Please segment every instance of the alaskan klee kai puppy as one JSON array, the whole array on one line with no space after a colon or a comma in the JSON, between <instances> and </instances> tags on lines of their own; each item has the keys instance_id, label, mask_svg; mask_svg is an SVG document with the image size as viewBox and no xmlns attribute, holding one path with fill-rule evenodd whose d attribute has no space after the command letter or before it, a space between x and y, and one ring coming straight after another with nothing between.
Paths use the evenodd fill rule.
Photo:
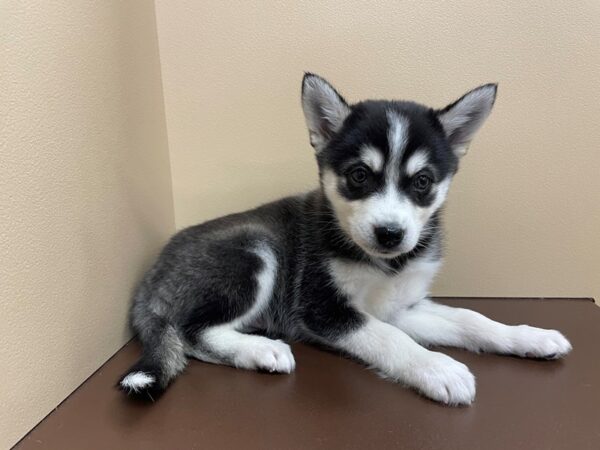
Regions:
<instances>
[{"instance_id":1,"label":"alaskan klee kai puppy","mask_svg":"<svg viewBox=\"0 0 600 450\"><path fill-rule=\"evenodd\" d=\"M316 153L320 179L320 188L303 195L285 198L250 211L224 217L182 230L173 237L136 291L130 319L144 350L141 359L120 379L119 386L129 394L155 399L184 368L189 358L246 369L290 374L296 366L290 347L281 339L316 343L342 352L368 364L383 376L411 388L436 401L452 405L472 404L475 396L475 378L465 365L439 352L428 350L428 346L453 346L470 350L548 359L560 358L572 350L569 342L559 331L501 324L472 311L440 305L427 298L429 286L441 263L440 212L452 179L474 135L489 115L495 100L497 85L489 84L476 88L445 108L437 110L408 101L366 101L350 105L326 80L309 72L302 81L302 104L312 146Z\"/></svg>"}]
</instances>

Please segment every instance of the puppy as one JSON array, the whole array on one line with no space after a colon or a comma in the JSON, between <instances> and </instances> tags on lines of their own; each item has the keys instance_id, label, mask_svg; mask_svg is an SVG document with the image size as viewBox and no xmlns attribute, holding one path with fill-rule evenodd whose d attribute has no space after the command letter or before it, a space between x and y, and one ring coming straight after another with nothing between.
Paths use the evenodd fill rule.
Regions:
<instances>
[{"instance_id":1,"label":"puppy","mask_svg":"<svg viewBox=\"0 0 600 450\"><path fill-rule=\"evenodd\" d=\"M451 405L469 405L475 398L475 378L464 364L425 347L437 345L537 358L558 359L572 350L569 342L559 331L501 324L472 311L440 305L427 298L429 287L441 264L441 209L460 161L475 134L491 112L498 87L492 83L474 89L446 107L438 110L408 101L366 101L350 105L325 79L307 72L302 83L302 103L310 139L318 163L320 187L303 195L285 198L242 213L227 216L182 230L173 237L135 292L130 321L143 347L142 358L119 380L119 386L129 394L155 399L185 367L189 358L246 369L290 374L296 366L289 344L273 337L320 344L359 359L385 377L412 388L436 401Z\"/></svg>"}]
</instances>

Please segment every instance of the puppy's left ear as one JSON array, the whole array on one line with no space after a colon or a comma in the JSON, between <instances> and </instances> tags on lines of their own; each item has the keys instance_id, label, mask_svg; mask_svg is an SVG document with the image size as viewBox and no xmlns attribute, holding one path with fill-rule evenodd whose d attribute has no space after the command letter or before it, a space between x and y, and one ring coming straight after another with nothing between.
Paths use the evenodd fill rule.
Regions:
<instances>
[{"instance_id":1,"label":"puppy's left ear","mask_svg":"<svg viewBox=\"0 0 600 450\"><path fill-rule=\"evenodd\" d=\"M497 90L497 84L487 84L470 91L453 103L438 111L437 116L442 125L448 140L455 154L460 157L466 154L469 145L473 137L489 115L491 111L495 101Z\"/></svg>"},{"instance_id":2,"label":"puppy's left ear","mask_svg":"<svg viewBox=\"0 0 600 450\"><path fill-rule=\"evenodd\" d=\"M306 122L309 132L310 142L314 149L318 152L324 148L332 137L341 127L345 119L350 112L350 108L344 99L329 82L317 75L309 73L305 73L302 83L302 105Z\"/></svg>"}]
</instances>

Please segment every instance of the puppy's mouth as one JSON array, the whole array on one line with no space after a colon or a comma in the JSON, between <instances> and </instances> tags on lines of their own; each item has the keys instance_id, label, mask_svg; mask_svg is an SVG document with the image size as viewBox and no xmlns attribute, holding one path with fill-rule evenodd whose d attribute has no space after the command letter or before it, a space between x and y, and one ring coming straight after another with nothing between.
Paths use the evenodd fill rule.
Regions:
<instances>
[{"instance_id":1,"label":"puppy's mouth","mask_svg":"<svg viewBox=\"0 0 600 450\"><path fill-rule=\"evenodd\" d=\"M392 259L401 255L406 252L402 251L400 247L392 249L387 249L370 245L363 245L359 244L360 247L370 256L378 258L387 259Z\"/></svg>"},{"instance_id":2,"label":"puppy's mouth","mask_svg":"<svg viewBox=\"0 0 600 450\"><path fill-rule=\"evenodd\" d=\"M414 250L418 243L418 241L412 245L407 241L402 242L397 247L387 248L380 245L376 242L359 237L353 239L356 245L364 251L368 255L375 258L386 259L392 259L408 253Z\"/></svg>"}]
</instances>

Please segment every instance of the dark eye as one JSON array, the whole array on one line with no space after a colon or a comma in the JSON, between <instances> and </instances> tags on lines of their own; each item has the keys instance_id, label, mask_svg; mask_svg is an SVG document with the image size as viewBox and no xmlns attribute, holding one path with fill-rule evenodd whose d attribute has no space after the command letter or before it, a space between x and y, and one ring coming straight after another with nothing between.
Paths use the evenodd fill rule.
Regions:
<instances>
[{"instance_id":1,"label":"dark eye","mask_svg":"<svg viewBox=\"0 0 600 450\"><path fill-rule=\"evenodd\" d=\"M416 190L420 192L423 192L428 190L431 184L432 180L429 176L424 174L421 174L416 176L413 180L413 185Z\"/></svg>"},{"instance_id":2,"label":"dark eye","mask_svg":"<svg viewBox=\"0 0 600 450\"><path fill-rule=\"evenodd\" d=\"M361 167L355 169L350 172L349 177L350 181L355 185L361 185L367 181L368 177L368 173L366 169Z\"/></svg>"}]
</instances>

